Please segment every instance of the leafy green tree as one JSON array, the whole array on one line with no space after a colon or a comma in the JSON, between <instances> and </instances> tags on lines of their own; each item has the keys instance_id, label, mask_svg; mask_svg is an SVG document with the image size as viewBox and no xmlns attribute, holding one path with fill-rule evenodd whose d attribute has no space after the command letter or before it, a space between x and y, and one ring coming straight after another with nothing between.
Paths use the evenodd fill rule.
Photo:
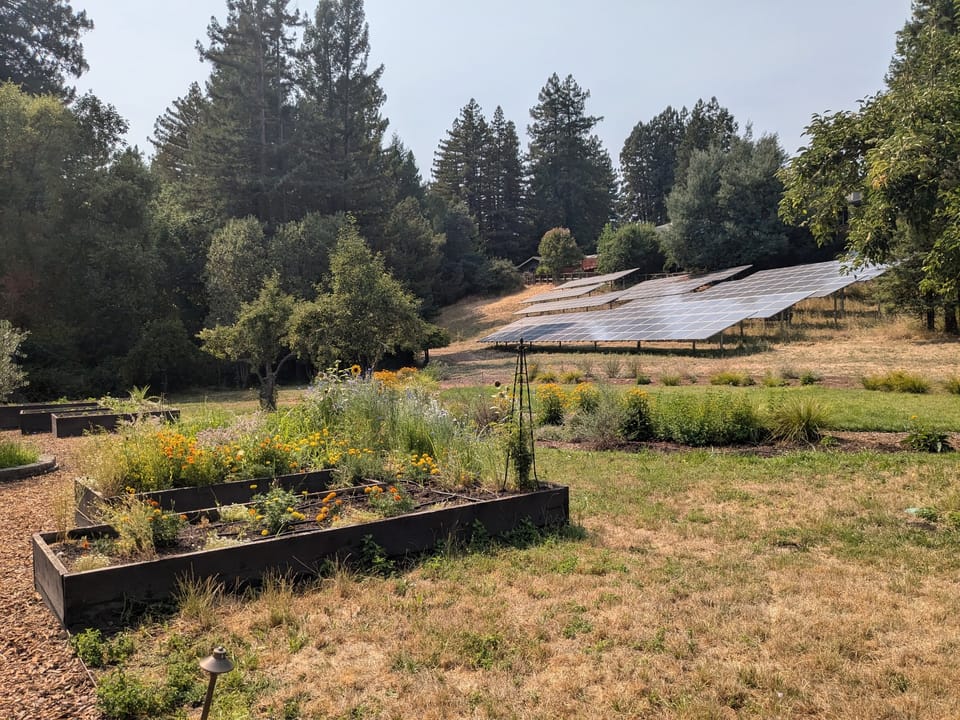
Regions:
<instances>
[{"instance_id":1,"label":"leafy green tree","mask_svg":"<svg viewBox=\"0 0 960 720\"><path fill-rule=\"evenodd\" d=\"M216 324L233 323L242 304L251 301L274 269L269 252L269 243L261 222L255 217L250 216L240 219L231 219L212 235L206 265L207 291L210 321Z\"/></svg>"},{"instance_id":2,"label":"leafy green tree","mask_svg":"<svg viewBox=\"0 0 960 720\"><path fill-rule=\"evenodd\" d=\"M538 95L538 104L529 111L533 122L526 128L531 139L529 147L530 204L536 234L542 234L551 228L568 227L586 250L592 248L604 225L611 219L616 183L609 156L598 137L590 133L602 117L585 115L585 106L590 93L582 89L570 74L562 81L553 73Z\"/></svg>"},{"instance_id":3,"label":"leafy green tree","mask_svg":"<svg viewBox=\"0 0 960 720\"><path fill-rule=\"evenodd\" d=\"M17 361L20 356L20 347L27 334L16 329L9 321L0 319L0 401L6 400L17 389L27 384L26 374Z\"/></svg>"},{"instance_id":4,"label":"leafy green tree","mask_svg":"<svg viewBox=\"0 0 960 720\"><path fill-rule=\"evenodd\" d=\"M363 221L369 214L382 212L384 195L383 140L388 122L380 113L386 97L379 84L384 70L382 65L369 69L369 35L362 0L320 0L312 20L307 23L298 57L297 82L300 94L297 106L296 163L294 170L301 207L325 214L350 211Z\"/></svg>"},{"instance_id":5,"label":"leafy green tree","mask_svg":"<svg viewBox=\"0 0 960 720\"><path fill-rule=\"evenodd\" d=\"M958 332L956 310L960 288L960 195L955 178L955 162L960 150L960 40L956 32L960 8L944 0L923 0L914 4L913 16L898 35L897 52L891 64L886 90L863 103L858 111L816 116L805 132L810 142L782 173L786 189L780 208L785 220L809 228L819 243L829 242L838 237L845 238L847 247L860 261L901 261L907 274L921 267L922 274L912 300L903 295L903 281L898 294L904 307L928 307L932 301L944 308L945 331Z\"/></svg>"},{"instance_id":6,"label":"leafy green tree","mask_svg":"<svg viewBox=\"0 0 960 720\"><path fill-rule=\"evenodd\" d=\"M598 261L597 270L601 273L610 273L637 268L641 274L650 274L662 272L665 259L660 247L660 239L656 227L650 223L629 223L615 228L608 224L604 229L598 241Z\"/></svg>"},{"instance_id":7,"label":"leafy green tree","mask_svg":"<svg viewBox=\"0 0 960 720\"><path fill-rule=\"evenodd\" d=\"M418 302L387 270L382 257L373 253L361 236L355 223L349 222L342 228L336 247L331 256L331 279L329 289L299 311L294 322L294 342L299 349L321 367L339 362L346 364L357 363L366 368L375 368L385 354L403 350L419 350L423 348L428 328L418 315Z\"/></svg>"},{"instance_id":8,"label":"leafy green tree","mask_svg":"<svg viewBox=\"0 0 960 720\"><path fill-rule=\"evenodd\" d=\"M10 81L22 87L25 92L36 95L51 94L64 99L73 99L74 89L66 85L65 76L78 77L88 69L80 39L82 33L94 27L85 11L75 12L66 0L9 0L0 4L0 81Z\"/></svg>"},{"instance_id":9,"label":"leafy green tree","mask_svg":"<svg viewBox=\"0 0 960 720\"><path fill-rule=\"evenodd\" d=\"M563 269L576 265L583 259L583 253L569 229L557 227L546 232L541 239L538 249L538 253L541 258L538 273L553 275L555 283L558 280Z\"/></svg>"},{"instance_id":10,"label":"leafy green tree","mask_svg":"<svg viewBox=\"0 0 960 720\"><path fill-rule=\"evenodd\" d=\"M275 273L264 282L256 298L252 301L242 303L234 323L203 329L199 334L203 350L217 358L244 364L259 381L259 403L261 408L268 411L277 410L277 379L282 367L296 356L292 334L294 318L299 314L302 302L281 291L279 278Z\"/></svg>"},{"instance_id":11,"label":"leafy green tree","mask_svg":"<svg viewBox=\"0 0 960 720\"><path fill-rule=\"evenodd\" d=\"M337 242L337 238L346 220L344 214L323 215L309 212L303 219L282 225L268 243L269 264L272 270L279 272L284 290L298 297L307 298L315 294L315 287L328 275L330 255Z\"/></svg>"},{"instance_id":12,"label":"leafy green tree","mask_svg":"<svg viewBox=\"0 0 960 720\"><path fill-rule=\"evenodd\" d=\"M391 211L382 230L382 234L373 245L376 250L381 253L384 261L391 274L408 290L423 301L426 307L434 308L433 290L442 257L443 236L435 232L415 198L407 198L396 205Z\"/></svg>"},{"instance_id":13,"label":"leafy green tree","mask_svg":"<svg viewBox=\"0 0 960 720\"><path fill-rule=\"evenodd\" d=\"M686 109L678 111L669 106L647 123L640 122L634 127L626 141L620 154L621 171L623 176L623 193L621 215L627 222L641 222L659 225L667 222L666 199L673 186L677 161L677 152L684 137L687 113Z\"/></svg>"},{"instance_id":14,"label":"leafy green tree","mask_svg":"<svg viewBox=\"0 0 960 720\"><path fill-rule=\"evenodd\" d=\"M669 265L685 270L708 271L736 265L768 262L788 250L788 232L776 213L783 186L777 174L785 158L775 136L765 136L756 142L748 137L734 139L726 152L718 145L693 152L686 175L673 189L667 203L672 227L661 236L661 244Z\"/></svg>"}]
</instances>

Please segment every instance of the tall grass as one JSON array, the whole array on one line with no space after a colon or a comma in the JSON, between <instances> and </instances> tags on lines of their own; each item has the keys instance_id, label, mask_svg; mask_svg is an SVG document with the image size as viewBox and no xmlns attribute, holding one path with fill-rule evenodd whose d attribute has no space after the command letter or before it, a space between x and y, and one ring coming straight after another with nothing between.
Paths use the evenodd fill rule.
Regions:
<instances>
[{"instance_id":1,"label":"tall grass","mask_svg":"<svg viewBox=\"0 0 960 720\"><path fill-rule=\"evenodd\" d=\"M39 452L33 448L18 442L7 440L0 440L0 469L15 467L36 463L39 459Z\"/></svg>"}]
</instances>

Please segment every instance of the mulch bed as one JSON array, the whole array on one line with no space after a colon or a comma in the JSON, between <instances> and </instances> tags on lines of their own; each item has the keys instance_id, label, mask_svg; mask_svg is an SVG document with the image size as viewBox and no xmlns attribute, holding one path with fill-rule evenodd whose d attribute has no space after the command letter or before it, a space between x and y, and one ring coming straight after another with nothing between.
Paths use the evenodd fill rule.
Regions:
<instances>
[{"instance_id":1,"label":"mulch bed","mask_svg":"<svg viewBox=\"0 0 960 720\"><path fill-rule=\"evenodd\" d=\"M71 454L78 442L74 440L57 440L48 435L32 436L26 440L44 452L56 455L60 467L58 471L44 475L0 484L0 506L3 520L0 526L0 576L3 580L0 596L0 614L4 619L0 639L0 655L4 668L4 677L0 685L0 718L7 720L94 720L101 717L95 706L95 692L88 676L68 645L67 635L34 590L30 539L33 532L54 529L53 510L57 494L64 484L72 481L75 470ZM19 431L0 431L0 439L21 440Z\"/></svg>"}]
</instances>

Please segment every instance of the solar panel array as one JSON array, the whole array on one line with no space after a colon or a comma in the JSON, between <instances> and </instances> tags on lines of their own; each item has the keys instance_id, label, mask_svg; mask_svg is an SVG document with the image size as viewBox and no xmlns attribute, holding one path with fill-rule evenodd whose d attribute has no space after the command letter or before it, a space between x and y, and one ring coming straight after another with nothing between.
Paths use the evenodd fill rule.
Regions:
<instances>
[{"instance_id":1,"label":"solar panel array","mask_svg":"<svg viewBox=\"0 0 960 720\"><path fill-rule=\"evenodd\" d=\"M594 308L617 302L624 291L618 291L586 296L577 298L556 300L557 301L530 304L513 313L517 315L527 315L537 313L555 312L576 309L585 309Z\"/></svg>"},{"instance_id":2,"label":"solar panel array","mask_svg":"<svg viewBox=\"0 0 960 720\"><path fill-rule=\"evenodd\" d=\"M621 296L622 300L688 293L706 285L720 282L748 269L751 265L745 265L704 275L696 275L684 274L655 279L640 283L624 291Z\"/></svg>"},{"instance_id":3,"label":"solar panel array","mask_svg":"<svg viewBox=\"0 0 960 720\"><path fill-rule=\"evenodd\" d=\"M639 297L617 308L523 318L483 338L482 342L516 342L522 339L529 342L685 341L705 340L746 319L773 317L806 298L824 296L855 282L873 278L886 271L886 266L872 266L847 274L838 261L756 272L743 280L723 282L699 293L691 290L704 286L706 276L697 279L676 277L645 282L621 293L607 293L626 300L632 290L647 286ZM714 274L732 277L746 268L740 267ZM652 282L658 292L650 294L649 287Z\"/></svg>"}]
</instances>

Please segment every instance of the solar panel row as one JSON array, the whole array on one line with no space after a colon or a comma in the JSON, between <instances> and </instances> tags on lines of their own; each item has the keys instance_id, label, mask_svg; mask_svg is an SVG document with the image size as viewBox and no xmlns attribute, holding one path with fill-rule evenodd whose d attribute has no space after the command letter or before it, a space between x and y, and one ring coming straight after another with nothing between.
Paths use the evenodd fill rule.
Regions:
<instances>
[{"instance_id":1,"label":"solar panel row","mask_svg":"<svg viewBox=\"0 0 960 720\"><path fill-rule=\"evenodd\" d=\"M516 342L522 339L529 342L703 341L746 319L773 317L806 298L826 296L853 283L878 276L886 270L886 266L869 266L849 273L836 261L827 262L758 272L738 281L719 282L740 272L750 266L734 268L698 278L679 276L644 282L624 292L593 296L607 304L609 296L629 301L617 308L523 318L483 338L482 342ZM720 283L700 292L691 291L711 282Z\"/></svg>"}]
</instances>

